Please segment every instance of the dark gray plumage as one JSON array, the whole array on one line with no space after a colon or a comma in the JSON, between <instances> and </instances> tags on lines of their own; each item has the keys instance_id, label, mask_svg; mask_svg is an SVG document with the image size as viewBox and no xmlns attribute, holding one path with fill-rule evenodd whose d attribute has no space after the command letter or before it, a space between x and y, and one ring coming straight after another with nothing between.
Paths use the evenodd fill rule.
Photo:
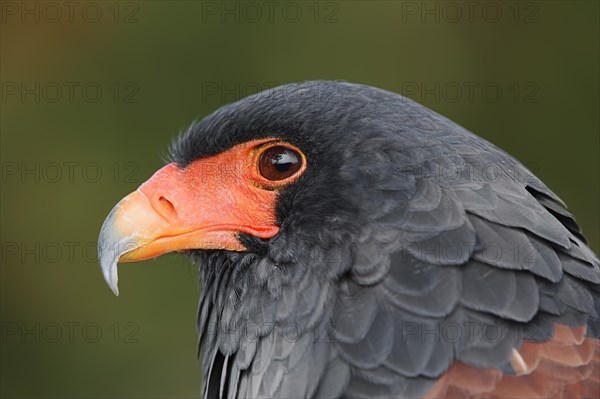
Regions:
<instances>
[{"instance_id":1,"label":"dark gray plumage","mask_svg":"<svg viewBox=\"0 0 600 399\"><path fill-rule=\"evenodd\" d=\"M193 253L200 265L203 288L198 317L205 396L271 397L358 397L423 396L455 360L476 367L510 370L511 350L519 347L524 339L544 341L552 335L553 321L569 325L589 324L588 334L598 338L600 263L587 245L573 217L554 193L517 161L499 149L438 114L399 95L366 86L335 82L308 82L263 92L222 108L188 130L172 148L172 159L182 166L251 139L278 136L305 151L309 168L299 181L281 192L276 210L281 233L266 242L247 236L239 237L251 252L199 251ZM498 331L493 340L485 335L489 325ZM458 327L456 340L446 335ZM472 334L465 334L464 326L473 326Z\"/></svg>"}]
</instances>

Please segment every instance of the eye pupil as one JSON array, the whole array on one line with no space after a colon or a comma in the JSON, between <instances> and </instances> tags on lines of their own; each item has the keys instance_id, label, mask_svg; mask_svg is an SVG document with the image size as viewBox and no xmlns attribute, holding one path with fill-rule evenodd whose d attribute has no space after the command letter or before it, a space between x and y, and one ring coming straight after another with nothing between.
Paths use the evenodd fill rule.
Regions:
<instances>
[{"instance_id":1,"label":"eye pupil","mask_svg":"<svg viewBox=\"0 0 600 399\"><path fill-rule=\"evenodd\" d=\"M261 175L268 180L275 181L283 180L293 175L302 167L302 158L298 152L290 148L283 146L273 146L265 150L261 155L259 161L259 170Z\"/></svg>"},{"instance_id":2,"label":"eye pupil","mask_svg":"<svg viewBox=\"0 0 600 399\"><path fill-rule=\"evenodd\" d=\"M290 163L275 163L274 165L279 172L283 173L290 169L290 168L292 164Z\"/></svg>"}]
</instances>

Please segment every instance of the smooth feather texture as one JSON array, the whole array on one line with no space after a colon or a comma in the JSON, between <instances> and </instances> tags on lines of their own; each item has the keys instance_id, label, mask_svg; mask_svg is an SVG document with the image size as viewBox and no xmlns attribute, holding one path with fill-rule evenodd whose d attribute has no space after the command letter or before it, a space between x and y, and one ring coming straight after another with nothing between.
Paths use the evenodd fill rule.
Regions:
<instances>
[{"instance_id":1,"label":"smooth feather texture","mask_svg":"<svg viewBox=\"0 0 600 399\"><path fill-rule=\"evenodd\" d=\"M428 109L399 95L365 86L336 82L310 82L280 87L228 105L189 128L171 148L172 158L182 167L197 159L212 155L242 142L263 137L278 137L302 149L308 160L307 170L298 181L280 192L277 207L278 236L266 241L240 235L249 252L191 251L200 268L203 286L198 316L206 396L257 397L420 397L425 395L476 396L515 394L533 397L550 394L590 394L591 372L598 373L600 263L588 246L572 215L565 210L561 200L520 163L496 147ZM584 329L587 339L562 337L561 346L552 346L563 326ZM526 379L522 370L539 370ZM540 351L530 345L550 345Z\"/></svg>"}]
</instances>

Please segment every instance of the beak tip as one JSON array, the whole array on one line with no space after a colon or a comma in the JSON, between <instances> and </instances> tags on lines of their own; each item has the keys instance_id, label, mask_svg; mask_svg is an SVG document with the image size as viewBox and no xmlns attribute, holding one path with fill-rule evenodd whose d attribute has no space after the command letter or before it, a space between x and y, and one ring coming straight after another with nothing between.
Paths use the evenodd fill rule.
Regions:
<instances>
[{"instance_id":1,"label":"beak tip","mask_svg":"<svg viewBox=\"0 0 600 399\"><path fill-rule=\"evenodd\" d=\"M118 281L118 270L117 266L120 256L132 246L132 238L128 236L124 236L122 232L114 225L116 213L120 205L120 202L110 213L102 225L98 241L98 257L103 277L109 287L115 296L119 296Z\"/></svg>"},{"instance_id":2,"label":"beak tip","mask_svg":"<svg viewBox=\"0 0 600 399\"><path fill-rule=\"evenodd\" d=\"M105 262L101 262L101 269L105 280L107 284L113 293L117 296L119 295L118 283L117 262L115 261ZM105 263L109 263L108 265Z\"/></svg>"}]
</instances>

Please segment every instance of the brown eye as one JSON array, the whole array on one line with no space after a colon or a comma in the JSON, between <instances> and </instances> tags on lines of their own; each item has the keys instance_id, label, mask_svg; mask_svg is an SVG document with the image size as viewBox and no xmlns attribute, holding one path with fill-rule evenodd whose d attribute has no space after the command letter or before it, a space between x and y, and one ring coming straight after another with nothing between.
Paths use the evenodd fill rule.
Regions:
<instances>
[{"instance_id":1,"label":"brown eye","mask_svg":"<svg viewBox=\"0 0 600 399\"><path fill-rule=\"evenodd\" d=\"M265 178L271 181L278 181L283 180L295 174L302 166L302 156L296 151L287 147L281 146L274 146L267 149L260 155L259 164L259 170L261 175Z\"/></svg>"}]
</instances>

